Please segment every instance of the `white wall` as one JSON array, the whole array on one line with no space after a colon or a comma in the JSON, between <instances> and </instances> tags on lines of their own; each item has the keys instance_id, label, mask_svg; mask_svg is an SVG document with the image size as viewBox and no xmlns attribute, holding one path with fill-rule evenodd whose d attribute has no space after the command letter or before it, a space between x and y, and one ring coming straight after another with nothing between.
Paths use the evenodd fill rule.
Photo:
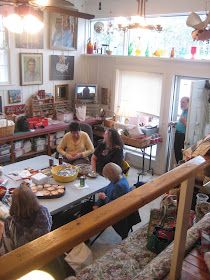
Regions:
<instances>
[{"instance_id":1,"label":"white wall","mask_svg":"<svg viewBox=\"0 0 210 280\"><path fill-rule=\"evenodd\" d=\"M163 75L163 80L162 95L160 115L160 133L163 138L163 143L158 145L158 153L155 165L155 173L161 173L165 171L167 151L168 131L168 126L174 81L175 75L194 77L210 78L210 69L208 61L201 61L183 60L173 59L153 58L117 56L83 55L82 58L82 64L85 70L82 79L96 83L101 87L109 88L108 89L111 95L111 110L113 113L114 107L116 70L127 70L143 72L160 73ZM132 91L131 93L131 99L132 97Z\"/></svg>"},{"instance_id":2,"label":"white wall","mask_svg":"<svg viewBox=\"0 0 210 280\"><path fill-rule=\"evenodd\" d=\"M137 0L106 0L102 1L94 0L90 0L86 2L86 11L93 14L98 18L108 17L121 16L127 16L136 15L137 11ZM193 11L205 11L206 7L206 0L178 0L174 1L162 0L148 0L146 3L146 15L152 15L176 13L185 13ZM100 12L98 9L100 1L102 4L102 9ZM207 1L207 8L210 9L210 1Z\"/></svg>"}]
</instances>

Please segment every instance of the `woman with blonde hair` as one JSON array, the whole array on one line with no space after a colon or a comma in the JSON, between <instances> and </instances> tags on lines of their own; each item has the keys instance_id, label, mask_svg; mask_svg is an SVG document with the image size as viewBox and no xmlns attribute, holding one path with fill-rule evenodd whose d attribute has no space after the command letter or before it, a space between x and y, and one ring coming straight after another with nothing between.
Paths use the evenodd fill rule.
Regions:
<instances>
[{"instance_id":1,"label":"woman with blonde hair","mask_svg":"<svg viewBox=\"0 0 210 280\"><path fill-rule=\"evenodd\" d=\"M0 242L0 255L3 255L43 235L50 232L52 224L52 219L49 213L47 208L39 204L38 200L34 194L28 186L22 186L16 189L15 189L12 195L12 203L10 209L10 215L5 221L3 227L3 233Z\"/></svg>"}]
</instances>

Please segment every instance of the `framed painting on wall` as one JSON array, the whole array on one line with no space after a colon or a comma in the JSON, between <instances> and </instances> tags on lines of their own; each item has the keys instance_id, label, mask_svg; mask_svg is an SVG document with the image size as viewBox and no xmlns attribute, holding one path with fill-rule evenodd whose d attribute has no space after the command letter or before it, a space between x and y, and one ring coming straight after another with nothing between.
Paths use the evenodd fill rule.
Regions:
<instances>
[{"instance_id":1,"label":"framed painting on wall","mask_svg":"<svg viewBox=\"0 0 210 280\"><path fill-rule=\"evenodd\" d=\"M78 18L72 16L54 13L49 14L49 24L50 28L49 33L50 39L49 37L50 44L49 44L51 49L66 50L76 50L77 48L77 36L78 22Z\"/></svg>"},{"instance_id":2,"label":"framed painting on wall","mask_svg":"<svg viewBox=\"0 0 210 280\"><path fill-rule=\"evenodd\" d=\"M23 85L34 85L43 84L43 55L40 53L20 53L20 84Z\"/></svg>"},{"instance_id":3,"label":"framed painting on wall","mask_svg":"<svg viewBox=\"0 0 210 280\"><path fill-rule=\"evenodd\" d=\"M50 80L73 80L74 78L74 56L55 55L51 55L50 58Z\"/></svg>"},{"instance_id":4,"label":"framed painting on wall","mask_svg":"<svg viewBox=\"0 0 210 280\"><path fill-rule=\"evenodd\" d=\"M8 90L8 100L9 104L20 103L21 101L21 90Z\"/></svg>"},{"instance_id":5,"label":"framed painting on wall","mask_svg":"<svg viewBox=\"0 0 210 280\"><path fill-rule=\"evenodd\" d=\"M67 100L68 96L68 84L63 84L65 85L56 85L55 88L55 100Z\"/></svg>"}]
</instances>

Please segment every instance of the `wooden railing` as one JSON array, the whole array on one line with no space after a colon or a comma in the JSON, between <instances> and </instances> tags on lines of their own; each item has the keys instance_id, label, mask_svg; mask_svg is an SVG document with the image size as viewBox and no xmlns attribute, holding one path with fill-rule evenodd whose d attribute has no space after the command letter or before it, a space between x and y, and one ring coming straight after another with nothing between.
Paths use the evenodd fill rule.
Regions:
<instances>
[{"instance_id":1,"label":"wooden railing","mask_svg":"<svg viewBox=\"0 0 210 280\"><path fill-rule=\"evenodd\" d=\"M115 223L171 189L181 182L181 190L179 204L174 248L170 274L170 279L178 279L181 270L184 253L184 244L185 244L189 213L194 185L194 179L197 171L205 165L205 160L201 157L197 157L184 164L145 184L141 187L100 208L65 225L1 257L0 258L0 279L4 280L8 279L12 280L34 269L38 269L66 251L69 250L81 242L86 240L107 227Z\"/></svg>"}]
</instances>

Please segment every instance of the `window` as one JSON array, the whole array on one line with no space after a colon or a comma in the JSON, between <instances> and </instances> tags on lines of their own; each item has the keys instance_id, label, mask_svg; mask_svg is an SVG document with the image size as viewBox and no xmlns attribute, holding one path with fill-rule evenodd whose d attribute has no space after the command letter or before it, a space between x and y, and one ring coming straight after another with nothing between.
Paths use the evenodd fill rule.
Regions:
<instances>
[{"instance_id":1,"label":"window","mask_svg":"<svg viewBox=\"0 0 210 280\"><path fill-rule=\"evenodd\" d=\"M133 116L137 115L137 113L141 112L157 116L159 116L160 112L160 107L162 87L162 74L150 73L139 72L129 71L122 71L118 70L118 84L116 101L115 105L115 109L119 109L123 114L123 110L125 116Z\"/></svg>"},{"instance_id":2,"label":"window","mask_svg":"<svg viewBox=\"0 0 210 280\"><path fill-rule=\"evenodd\" d=\"M99 19L91 21L91 38L93 43L96 43L98 49L98 53L105 53L102 45L107 45L114 55L128 55L128 51L130 55L151 56L170 57L172 48L174 48L174 56L178 58L186 58L188 59L192 57L191 50L192 46L196 47L196 51L195 58L200 59L210 59L210 50L209 41L193 41L191 34L193 29L187 26L186 23L187 16L181 15L179 16L167 16L155 18L147 18L147 22L150 24L161 24L163 28L162 32L153 31L144 29L132 29L125 31L119 30L117 24L117 18L99 20ZM204 20L206 16L200 16Z\"/></svg>"},{"instance_id":3,"label":"window","mask_svg":"<svg viewBox=\"0 0 210 280\"><path fill-rule=\"evenodd\" d=\"M1 84L9 83L9 56L8 39L8 34L3 25L3 18L0 14L0 84Z\"/></svg>"}]
</instances>

